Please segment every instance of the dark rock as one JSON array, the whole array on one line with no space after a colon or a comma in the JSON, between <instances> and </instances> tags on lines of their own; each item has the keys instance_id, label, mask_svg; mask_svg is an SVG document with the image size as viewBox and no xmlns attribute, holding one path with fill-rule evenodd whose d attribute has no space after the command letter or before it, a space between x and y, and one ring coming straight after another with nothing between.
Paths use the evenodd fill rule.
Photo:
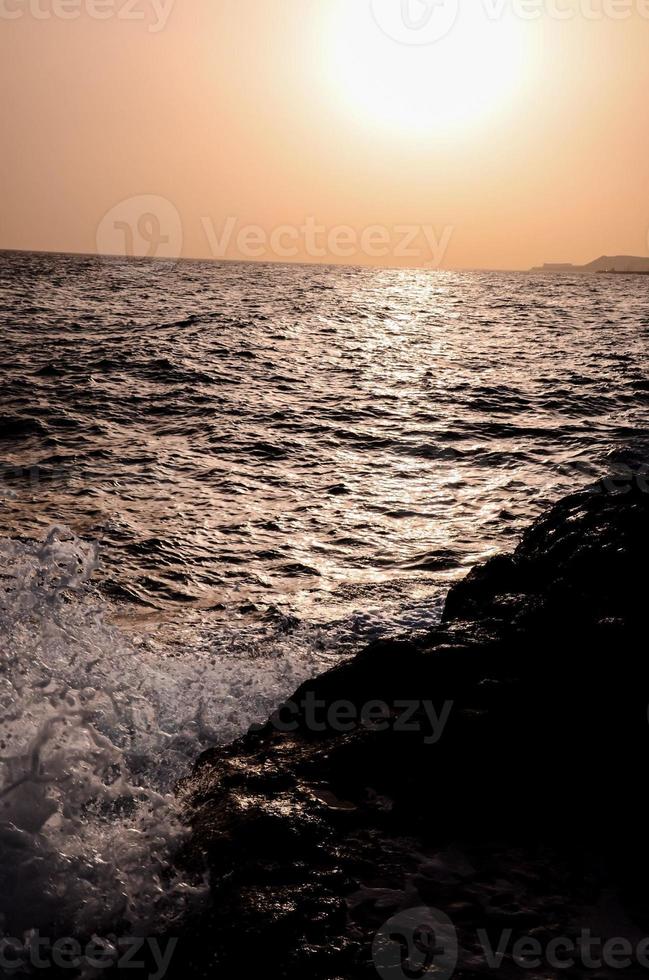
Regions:
<instances>
[{"instance_id":1,"label":"dark rock","mask_svg":"<svg viewBox=\"0 0 649 980\"><path fill-rule=\"evenodd\" d=\"M425 905L447 912L458 929L461 977L482 973L476 931L510 929L517 935L555 936L589 926L592 910L613 889L631 922L649 924L649 901L642 897L649 851L644 842L644 776L649 747L649 662L646 645L646 557L649 551L649 497L630 485L627 493L611 494L599 486L564 499L532 526L512 555L494 558L451 589L440 628L423 641L375 643L351 661L304 685L265 728L203 755L182 790L193 832L190 854L206 853L211 879L212 904L183 957L183 976L201 975L212 967L223 976L236 975L242 965L265 978L376 978L371 946L376 934L395 913ZM349 724L350 711L359 719L373 700L385 703L388 720ZM330 721L341 700L347 702L345 730ZM507 958L498 974L520 976L520 968ZM429 709L434 706L438 722L452 701L445 724L434 726ZM545 978L566 974L543 965Z\"/></svg>"}]
</instances>

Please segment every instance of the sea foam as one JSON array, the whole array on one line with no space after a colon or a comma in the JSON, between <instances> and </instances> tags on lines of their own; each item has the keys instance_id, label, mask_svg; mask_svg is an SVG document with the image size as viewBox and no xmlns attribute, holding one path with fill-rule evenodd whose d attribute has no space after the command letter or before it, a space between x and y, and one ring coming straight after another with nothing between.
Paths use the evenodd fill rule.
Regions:
<instances>
[{"instance_id":1,"label":"sea foam","mask_svg":"<svg viewBox=\"0 0 649 980\"><path fill-rule=\"evenodd\" d=\"M174 787L206 746L231 739L265 717L304 680L336 662L358 642L392 629L395 621L363 615L320 627L271 616L268 623L236 627L211 634L200 647L188 650L162 646L149 637L132 638L110 624L106 605L89 581L99 562L97 547L81 540L65 527L55 527L42 543L0 540L0 878L4 932L19 937L31 930L78 936L144 935L169 928L202 898L206 885L201 879L188 881L173 859L186 834ZM432 624L438 612L430 606L402 611L395 627Z\"/></svg>"}]
</instances>

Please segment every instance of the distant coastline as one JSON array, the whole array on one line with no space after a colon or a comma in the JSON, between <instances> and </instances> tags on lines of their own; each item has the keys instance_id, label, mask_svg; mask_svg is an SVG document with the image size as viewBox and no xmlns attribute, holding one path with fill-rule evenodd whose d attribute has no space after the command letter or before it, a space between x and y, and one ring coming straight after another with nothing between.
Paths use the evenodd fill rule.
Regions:
<instances>
[{"instance_id":1,"label":"distant coastline","mask_svg":"<svg viewBox=\"0 0 649 980\"><path fill-rule=\"evenodd\" d=\"M121 262L146 263L167 263L171 266L182 264L204 263L248 266L292 266L308 268L336 269L340 268L377 269L388 271L427 271L437 273L485 273L526 275L530 273L561 274L585 274L604 273L649 275L649 257L624 255L616 256L603 256L586 265L567 263L548 263L530 268L518 267L444 266L429 268L421 265L401 266L363 264L329 261L293 261L266 258L254 259L220 256L185 255L174 257L111 254L98 252L35 248L31 249L0 247L0 256L31 255Z\"/></svg>"},{"instance_id":2,"label":"distant coastline","mask_svg":"<svg viewBox=\"0 0 649 980\"><path fill-rule=\"evenodd\" d=\"M623 255L616 256L603 256L586 265L577 265L569 263L547 263L542 266L534 267L531 272L554 273L579 273L586 274L603 273L626 274L649 274L649 257L643 257Z\"/></svg>"}]
</instances>

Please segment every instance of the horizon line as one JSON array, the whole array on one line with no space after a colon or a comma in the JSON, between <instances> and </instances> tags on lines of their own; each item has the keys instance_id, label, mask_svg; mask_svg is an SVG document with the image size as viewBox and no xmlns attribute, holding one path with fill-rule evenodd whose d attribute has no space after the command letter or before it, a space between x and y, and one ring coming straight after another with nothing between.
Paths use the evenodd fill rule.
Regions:
<instances>
[{"instance_id":1,"label":"horizon line","mask_svg":"<svg viewBox=\"0 0 649 980\"><path fill-rule=\"evenodd\" d=\"M291 266L325 268L369 269L391 271L417 271L435 273L485 272L504 273L529 273L542 266L512 268L508 267L473 267L469 266L447 267L428 267L424 265L400 266L376 265L340 262L296 261L272 259L237 258L200 256L160 257L152 256L130 256L117 253L106 253L56 249L0 247L0 254L7 253L68 256L73 257L130 261L179 263L204 262L215 264L225 263L230 264Z\"/></svg>"}]
</instances>

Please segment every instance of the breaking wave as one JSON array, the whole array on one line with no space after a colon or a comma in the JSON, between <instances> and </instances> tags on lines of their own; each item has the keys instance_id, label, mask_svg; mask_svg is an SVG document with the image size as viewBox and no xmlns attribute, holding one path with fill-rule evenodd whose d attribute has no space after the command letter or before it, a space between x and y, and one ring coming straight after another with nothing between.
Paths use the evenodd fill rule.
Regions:
<instances>
[{"instance_id":1,"label":"breaking wave","mask_svg":"<svg viewBox=\"0 0 649 980\"><path fill-rule=\"evenodd\" d=\"M182 652L146 637L130 638L108 622L106 605L89 581L98 564L97 548L58 526L40 543L0 540L0 882L5 930L15 936L33 929L77 936L145 935L168 929L200 902L206 890L202 878L191 881L175 866L174 855L186 836L174 786L205 746L230 739L264 718L304 680L332 664L361 641L400 628L431 628L440 608L430 601L404 609L393 619L359 615L319 627L270 613L268 622L214 633L202 646Z\"/></svg>"}]
</instances>

